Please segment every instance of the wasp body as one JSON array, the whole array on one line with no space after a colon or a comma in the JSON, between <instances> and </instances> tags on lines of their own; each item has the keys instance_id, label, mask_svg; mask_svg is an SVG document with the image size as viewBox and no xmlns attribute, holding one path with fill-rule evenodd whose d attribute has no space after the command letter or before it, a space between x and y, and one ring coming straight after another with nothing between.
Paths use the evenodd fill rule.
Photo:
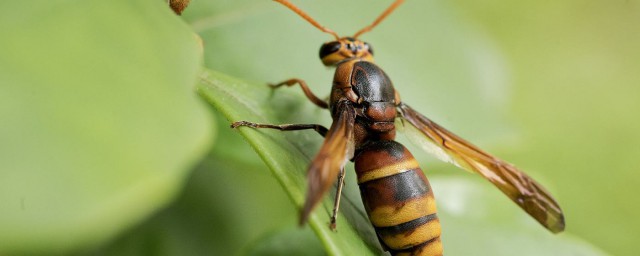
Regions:
<instances>
[{"instance_id":1,"label":"wasp body","mask_svg":"<svg viewBox=\"0 0 640 256\"><path fill-rule=\"evenodd\" d=\"M287 0L275 0L291 9L319 29L334 36L335 40L323 44L320 49L320 58L325 66L336 66L331 93L328 102L321 100L312 93L302 79L291 79L271 86L275 88L285 85L290 86L299 84L308 98L319 107L329 109L333 122L329 129L317 124L287 124L283 125L261 124L244 121L234 122L231 127L246 126L257 128L269 128L287 131L294 130L313 129L325 137L324 143L308 168L308 189L305 204L301 212L300 223L305 223L310 213L338 178L338 188L330 227L334 229L344 178L344 164L350 160L354 162L360 191L365 208L383 248L395 255L424 255L435 256L443 254L440 223L436 213L436 205L430 185L415 159L405 147L396 141L396 118L413 127L432 144L429 150L444 153L436 155L460 167L477 173L491 182L540 223L554 233L564 230L564 217L560 208L553 198L535 181L513 166L485 152L433 122L402 102L387 74L373 62L373 48L367 43L356 38L373 28L404 1L397 0L370 25L357 32L353 37L340 37L334 32L322 26Z\"/></svg>"},{"instance_id":2,"label":"wasp body","mask_svg":"<svg viewBox=\"0 0 640 256\"><path fill-rule=\"evenodd\" d=\"M347 123L353 123L354 163L363 202L371 222L383 246L394 253L404 252L419 255L423 251L429 255L435 255L443 253L440 238L440 225L436 213L435 201L429 183L411 153L402 145L394 140L396 131L395 127L396 109L400 101L391 81L384 71L371 62L372 57L365 53L361 58L338 63L336 68L329 108L334 114L334 120L341 118L345 111L355 111L354 118ZM335 48L334 44L346 45L345 48L355 48L355 56L359 48L363 51L369 51L371 46L351 38L343 38L326 44L320 49ZM331 54L341 54L321 50L321 59L325 60L338 59Z\"/></svg>"}]
</instances>

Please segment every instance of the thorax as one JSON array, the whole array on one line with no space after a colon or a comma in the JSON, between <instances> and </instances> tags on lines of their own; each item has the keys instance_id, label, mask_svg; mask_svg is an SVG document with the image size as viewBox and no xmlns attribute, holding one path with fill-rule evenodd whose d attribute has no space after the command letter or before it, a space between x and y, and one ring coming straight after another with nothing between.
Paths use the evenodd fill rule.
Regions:
<instances>
[{"instance_id":1,"label":"thorax","mask_svg":"<svg viewBox=\"0 0 640 256\"><path fill-rule=\"evenodd\" d=\"M384 71L374 63L362 60L354 59L338 64L334 77L330 101L330 107L340 100L347 100L352 102L356 110L357 115L356 120L356 141L360 140L373 139L391 140L395 138L395 129L394 122L396 115L396 106L399 100L395 90L391 81Z\"/></svg>"}]
</instances>

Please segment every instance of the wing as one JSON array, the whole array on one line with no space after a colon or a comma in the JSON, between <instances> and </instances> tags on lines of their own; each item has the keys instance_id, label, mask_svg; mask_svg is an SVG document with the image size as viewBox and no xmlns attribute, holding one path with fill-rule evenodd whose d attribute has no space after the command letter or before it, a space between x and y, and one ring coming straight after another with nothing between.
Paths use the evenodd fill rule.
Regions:
<instances>
[{"instance_id":1,"label":"wing","mask_svg":"<svg viewBox=\"0 0 640 256\"><path fill-rule=\"evenodd\" d=\"M300 220L301 225L305 223L310 213L331 186L338 176L339 172L353 155L353 133L356 113L353 107L348 101L338 102L333 111L334 115L333 122L318 153L312 161L307 173L308 185L308 189L304 207L301 213Z\"/></svg>"},{"instance_id":2,"label":"wing","mask_svg":"<svg viewBox=\"0 0 640 256\"><path fill-rule=\"evenodd\" d=\"M418 129L420 133L426 137L433 147L427 146L426 150L434 153L438 158L454 164L462 168L479 174L490 181L524 210L541 224L554 233L562 232L565 227L564 216L558 204L542 186L514 166L491 155L445 129L419 113L402 102L398 108L404 121L408 121L411 125Z\"/></svg>"}]
</instances>

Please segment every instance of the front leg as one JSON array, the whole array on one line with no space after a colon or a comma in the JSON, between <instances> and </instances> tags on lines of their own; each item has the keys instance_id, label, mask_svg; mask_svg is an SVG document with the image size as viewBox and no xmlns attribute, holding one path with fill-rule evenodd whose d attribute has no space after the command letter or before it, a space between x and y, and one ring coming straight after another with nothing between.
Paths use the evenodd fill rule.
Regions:
<instances>
[{"instance_id":1,"label":"front leg","mask_svg":"<svg viewBox=\"0 0 640 256\"><path fill-rule=\"evenodd\" d=\"M246 121L238 121L231 124L231 128L236 128L241 126L245 126L253 128L265 128L276 129L282 131L286 131L303 130L312 129L319 133L323 138L329 130L325 127L318 124L283 124L279 125L255 123Z\"/></svg>"},{"instance_id":2,"label":"front leg","mask_svg":"<svg viewBox=\"0 0 640 256\"><path fill-rule=\"evenodd\" d=\"M328 106L327 102L320 99L312 93L310 89L308 87L305 81L304 81L300 79L294 78L275 84L269 84L270 87L274 89L284 85L291 86L296 85L294 84L299 84L304 93L309 100L316 105L321 108L327 109L329 107Z\"/></svg>"}]
</instances>

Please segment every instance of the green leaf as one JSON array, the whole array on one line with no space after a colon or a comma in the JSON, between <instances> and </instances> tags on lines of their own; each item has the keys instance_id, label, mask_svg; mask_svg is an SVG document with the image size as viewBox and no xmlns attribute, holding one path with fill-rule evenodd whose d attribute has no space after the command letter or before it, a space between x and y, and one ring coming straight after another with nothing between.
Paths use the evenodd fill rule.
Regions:
<instances>
[{"instance_id":1,"label":"green leaf","mask_svg":"<svg viewBox=\"0 0 640 256\"><path fill-rule=\"evenodd\" d=\"M200 67L200 48L196 38L162 1L61 1L5 1L0 4L0 30L4 36L0 43L0 167L0 254L33 253L40 252L55 253L93 245L113 236L167 204L181 187L192 165L207 149L212 139L211 122L193 90Z\"/></svg>"}]
</instances>

